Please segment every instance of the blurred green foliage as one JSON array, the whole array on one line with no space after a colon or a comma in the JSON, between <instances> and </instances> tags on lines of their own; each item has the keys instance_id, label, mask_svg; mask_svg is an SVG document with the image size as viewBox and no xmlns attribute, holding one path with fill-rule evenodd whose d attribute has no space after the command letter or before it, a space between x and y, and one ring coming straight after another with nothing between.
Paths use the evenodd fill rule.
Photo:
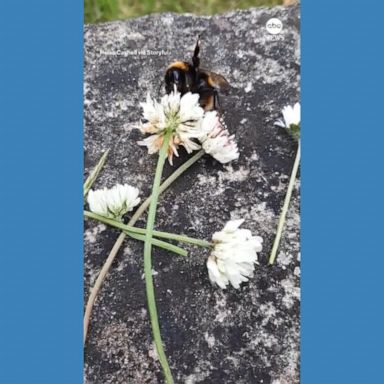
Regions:
<instances>
[{"instance_id":1,"label":"blurred green foliage","mask_svg":"<svg viewBox=\"0 0 384 384\"><path fill-rule=\"evenodd\" d=\"M207 15L225 12L230 10L241 9L258 6L268 6L281 5L284 0L196 0L194 1L182 0L92 0L85 0L84 7L85 19L85 23L94 23L129 18L136 17L152 13L167 12L190 13L201 15Z\"/></svg>"}]
</instances>

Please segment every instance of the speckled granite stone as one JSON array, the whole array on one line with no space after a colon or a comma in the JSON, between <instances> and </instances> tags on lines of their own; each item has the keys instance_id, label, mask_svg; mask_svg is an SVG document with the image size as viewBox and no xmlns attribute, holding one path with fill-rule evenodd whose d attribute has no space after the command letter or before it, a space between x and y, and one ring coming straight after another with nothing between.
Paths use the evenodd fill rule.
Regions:
<instances>
[{"instance_id":1,"label":"speckled granite stone","mask_svg":"<svg viewBox=\"0 0 384 384\"><path fill-rule=\"evenodd\" d=\"M147 91L160 96L161 81L167 64L176 59L190 59L197 35L202 34L201 65L226 76L231 85L230 94L221 98L228 127L236 136L241 154L239 161L224 166L207 156L197 163L161 197L155 228L207 239L229 219L245 217L245 227L264 238L264 246L254 278L239 290L231 288L224 291L212 286L208 280L205 262L207 255L203 250L190 246L188 258L178 257L156 249L153 254L154 278L163 339L176 383L233 384L294 384L299 382L299 302L300 298L299 197L300 185L297 181L285 231L277 261L273 267L266 266L297 145L284 131L273 125L284 105L296 102L299 97L299 9L278 7L270 9L261 8L210 17L198 17L191 15L161 14L130 20L85 27L85 172L95 165L103 150L111 148L109 159L95 186L111 186L118 182L127 182L140 187L142 198L148 195L154 175L156 156L148 156L145 149L135 144L143 135L132 127L140 118L139 101L144 101ZM148 383L164 383L151 338L143 281L142 243L127 239L117 258L95 305L85 352L85 382L89 384ZM119 232L90 220L85 225L85 293L86 297ZM284 24L282 33L274 37L266 31L265 24L270 17L278 17ZM175 168L186 160L184 151L175 162ZM167 163L164 173L169 176L172 169ZM145 226L145 217L137 225Z\"/></svg>"}]
</instances>

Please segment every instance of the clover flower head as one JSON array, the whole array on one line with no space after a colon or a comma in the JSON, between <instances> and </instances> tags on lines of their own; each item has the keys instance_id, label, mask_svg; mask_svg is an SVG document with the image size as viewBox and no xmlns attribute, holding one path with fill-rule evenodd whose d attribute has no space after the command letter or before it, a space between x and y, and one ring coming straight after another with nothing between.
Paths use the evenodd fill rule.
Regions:
<instances>
[{"instance_id":1,"label":"clover flower head","mask_svg":"<svg viewBox=\"0 0 384 384\"><path fill-rule=\"evenodd\" d=\"M122 185L118 184L110 189L90 190L88 194L88 203L91 211L105 217L120 220L124 214L132 210L140 201L138 189L127 184Z\"/></svg>"},{"instance_id":2,"label":"clover flower head","mask_svg":"<svg viewBox=\"0 0 384 384\"><path fill-rule=\"evenodd\" d=\"M248 278L253 276L254 268L254 264L257 263L257 252L262 251L262 238L258 236L253 236L250 230L238 228L244 221L243 219L228 221L222 230L213 234L212 238L214 245L213 249L207 261L207 267L210 280L224 290L229 283L236 289L240 288L240 283L248 281Z\"/></svg>"},{"instance_id":3,"label":"clover flower head","mask_svg":"<svg viewBox=\"0 0 384 384\"><path fill-rule=\"evenodd\" d=\"M160 103L152 99L148 93L146 103L141 103L143 110L143 116L146 122L141 124L140 131L152 135L138 142L139 145L146 146L149 154L157 153L161 149L166 132L171 128L172 134L168 149L168 159L171 165L173 161L173 155L178 156L178 152L179 146L183 146L186 150L189 153L200 148L200 145L195 141L201 136L201 122L205 111L199 106L199 95L188 92L182 96L176 90L162 97Z\"/></svg>"},{"instance_id":4,"label":"clover flower head","mask_svg":"<svg viewBox=\"0 0 384 384\"><path fill-rule=\"evenodd\" d=\"M283 116L283 120L279 119L275 124L281 127L286 128L290 128L291 125L298 125L300 124L301 114L300 107L300 103L296 103L293 107L288 105L283 108L282 112Z\"/></svg>"},{"instance_id":5,"label":"clover flower head","mask_svg":"<svg viewBox=\"0 0 384 384\"><path fill-rule=\"evenodd\" d=\"M205 113L202 123L202 135L199 139L205 152L209 154L221 163L227 163L233 160L238 159L239 155L238 148L233 135L230 134L223 120L216 111L210 111Z\"/></svg>"},{"instance_id":6,"label":"clover flower head","mask_svg":"<svg viewBox=\"0 0 384 384\"><path fill-rule=\"evenodd\" d=\"M275 125L285 128L291 133L294 138L298 139L300 136L301 109L300 103L299 103L295 103L294 107L290 106L285 106L282 111L283 119L284 120L280 119L275 122Z\"/></svg>"}]
</instances>

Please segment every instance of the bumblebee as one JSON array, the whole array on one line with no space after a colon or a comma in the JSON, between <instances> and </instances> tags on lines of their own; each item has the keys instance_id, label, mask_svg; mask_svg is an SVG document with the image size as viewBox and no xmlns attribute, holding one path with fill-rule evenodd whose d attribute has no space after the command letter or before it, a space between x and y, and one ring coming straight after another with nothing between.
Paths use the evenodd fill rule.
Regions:
<instances>
[{"instance_id":1,"label":"bumblebee","mask_svg":"<svg viewBox=\"0 0 384 384\"><path fill-rule=\"evenodd\" d=\"M205 111L216 110L220 110L219 95L219 91L227 91L229 88L229 84L225 78L221 75L200 67L200 60L199 56L200 48L200 37L198 37L191 63L184 61L176 61L169 65L166 71L164 80L165 82L165 89L168 94L174 91L175 87L182 95L188 92L197 93L200 95L199 101L201 106Z\"/></svg>"}]
</instances>

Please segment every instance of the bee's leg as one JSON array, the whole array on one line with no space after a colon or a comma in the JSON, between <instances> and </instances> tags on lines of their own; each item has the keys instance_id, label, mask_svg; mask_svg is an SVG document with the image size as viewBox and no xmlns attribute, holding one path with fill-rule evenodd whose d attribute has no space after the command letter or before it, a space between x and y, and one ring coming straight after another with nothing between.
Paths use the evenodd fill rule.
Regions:
<instances>
[{"instance_id":1,"label":"bee's leg","mask_svg":"<svg viewBox=\"0 0 384 384\"><path fill-rule=\"evenodd\" d=\"M222 113L222 109L220 104L218 91L215 88L213 91L213 106L214 110L217 110L220 114Z\"/></svg>"},{"instance_id":2,"label":"bee's leg","mask_svg":"<svg viewBox=\"0 0 384 384\"><path fill-rule=\"evenodd\" d=\"M194 53L192 59L193 66L197 69L199 67L200 61L199 57L200 45L200 35L198 35L198 37L194 51Z\"/></svg>"},{"instance_id":3,"label":"bee's leg","mask_svg":"<svg viewBox=\"0 0 384 384\"><path fill-rule=\"evenodd\" d=\"M199 88L198 92L199 92L200 97L199 101L201 106L203 107L205 111L209 111L216 110L221 114L222 111L219 99L219 95L217 90L213 88L209 87L206 88Z\"/></svg>"}]
</instances>

